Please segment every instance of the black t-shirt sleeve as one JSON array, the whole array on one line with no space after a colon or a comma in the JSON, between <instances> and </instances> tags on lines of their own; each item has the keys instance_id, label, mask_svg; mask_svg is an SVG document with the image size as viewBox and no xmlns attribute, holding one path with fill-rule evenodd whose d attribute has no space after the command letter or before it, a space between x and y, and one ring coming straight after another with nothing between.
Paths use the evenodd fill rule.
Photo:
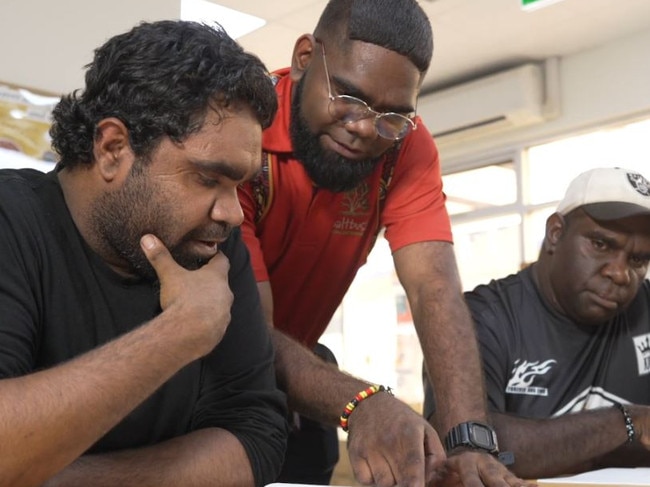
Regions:
<instances>
[{"instance_id":1,"label":"black t-shirt sleeve","mask_svg":"<svg viewBox=\"0 0 650 487\"><path fill-rule=\"evenodd\" d=\"M273 349L269 331L264 319L255 280L250 265L249 255L237 229L223 250L230 260L230 285L235 297L231 313L232 319L222 341L203 361L203 373L200 396L193 419L193 428L218 427L231 431L241 441L250 459L257 485L264 485L276 479L283 460L288 431L285 395L276 388Z\"/></svg>"},{"instance_id":2,"label":"black t-shirt sleeve","mask_svg":"<svg viewBox=\"0 0 650 487\"><path fill-rule=\"evenodd\" d=\"M39 318L38 297L43 291L39 283L40 234L37 230L42 223L38 218L39 209L32 207L32 199L22 196L30 191L25 184L3 184L10 177L6 172L0 180L2 187L0 198L0 378L24 375L33 369L38 346L38 322Z\"/></svg>"}]
</instances>

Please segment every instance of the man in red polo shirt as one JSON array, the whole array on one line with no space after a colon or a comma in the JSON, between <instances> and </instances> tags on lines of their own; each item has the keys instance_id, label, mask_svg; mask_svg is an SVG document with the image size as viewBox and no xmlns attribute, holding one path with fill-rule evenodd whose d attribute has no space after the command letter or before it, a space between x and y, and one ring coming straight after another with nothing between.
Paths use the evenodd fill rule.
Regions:
<instances>
[{"instance_id":1,"label":"man in red polo shirt","mask_svg":"<svg viewBox=\"0 0 650 487\"><path fill-rule=\"evenodd\" d=\"M304 416L331 425L349 426L348 450L355 475L360 482L379 485L424 485L445 465L467 485L501 485L520 482L496 460L496 444L475 444L456 434L450 436L448 462L441 441L450 432L466 431L468 421L486 422L485 398L473 325L464 303L453 250L449 217L446 211L437 150L429 131L415 115L418 91L431 60L433 43L430 22L415 0L330 0L313 34L302 35L295 44L291 67L274 73L280 108L272 126L263 133L264 167L257 180L240 188L240 198L245 214L243 229L269 324L273 326L276 351L276 371L280 387L287 392L290 407ZM391 247L397 273L408 297L427 366L438 396L435 424L437 431L409 407L377 387L343 373L311 353L359 269L364 263L382 227ZM308 475L309 453L317 451L311 430L301 444L298 430L291 439L283 481L328 483L331 470L323 478ZM486 425L479 425L492 441L493 431Z\"/></svg>"}]
</instances>

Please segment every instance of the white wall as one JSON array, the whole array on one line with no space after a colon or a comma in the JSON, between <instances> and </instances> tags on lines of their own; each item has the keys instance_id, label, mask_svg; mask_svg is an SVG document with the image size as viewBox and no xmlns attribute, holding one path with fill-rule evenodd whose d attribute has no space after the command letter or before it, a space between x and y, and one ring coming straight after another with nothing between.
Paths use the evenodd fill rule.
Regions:
<instances>
[{"instance_id":1,"label":"white wall","mask_svg":"<svg viewBox=\"0 0 650 487\"><path fill-rule=\"evenodd\" d=\"M444 172L469 165L474 161L507 151L515 147L537 143L620 121L650 116L650 29L624 38L604 46L565 57L560 60L560 81L561 113L556 119L543 123L503 132L480 138L474 138L466 142L446 146L441 144L441 155Z\"/></svg>"},{"instance_id":2,"label":"white wall","mask_svg":"<svg viewBox=\"0 0 650 487\"><path fill-rule=\"evenodd\" d=\"M91 60L93 50L114 34L125 31L141 20L153 20L165 18L179 18L179 0L114 0L109 3L96 0L67 0L63 2L39 0L2 0L3 13L0 17L0 81L16 84L60 94L83 86L83 66ZM650 30L646 30L601 47L562 58L560 64L561 116L555 120L514 131L500 133L466 143L440 147L445 171L514 147L542 141L624 119L650 115ZM22 44L20 50L11 48L18 43Z\"/></svg>"},{"instance_id":3,"label":"white wall","mask_svg":"<svg viewBox=\"0 0 650 487\"><path fill-rule=\"evenodd\" d=\"M0 82L16 84L61 95L83 86L84 65L92 60L93 51L113 35L126 31L142 20L154 20L180 18L180 4L178 0L113 0L109 2L97 0L68 0L61 2L54 0L2 0L2 8L0 16Z\"/></svg>"}]
</instances>

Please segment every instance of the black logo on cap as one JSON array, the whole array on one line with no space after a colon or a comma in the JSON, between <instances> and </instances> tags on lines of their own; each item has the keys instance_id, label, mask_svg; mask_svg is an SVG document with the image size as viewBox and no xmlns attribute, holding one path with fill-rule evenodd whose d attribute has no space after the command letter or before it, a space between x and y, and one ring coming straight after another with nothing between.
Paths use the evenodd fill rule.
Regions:
<instances>
[{"instance_id":1,"label":"black logo on cap","mask_svg":"<svg viewBox=\"0 0 650 487\"><path fill-rule=\"evenodd\" d=\"M628 180L636 191L640 194L647 197L650 196L650 184L641 174L635 173L627 173Z\"/></svg>"}]
</instances>

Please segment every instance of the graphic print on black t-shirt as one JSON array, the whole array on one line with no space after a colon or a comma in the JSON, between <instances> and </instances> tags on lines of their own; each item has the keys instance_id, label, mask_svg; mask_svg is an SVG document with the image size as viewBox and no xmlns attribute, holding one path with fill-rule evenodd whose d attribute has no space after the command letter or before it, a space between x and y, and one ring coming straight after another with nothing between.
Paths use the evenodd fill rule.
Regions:
<instances>
[{"instance_id":1,"label":"graphic print on black t-shirt","mask_svg":"<svg viewBox=\"0 0 650 487\"><path fill-rule=\"evenodd\" d=\"M636 297L627 310L610 321L598 327L579 327L547 306L536 289L531 276L531 269L527 268L517 274L480 286L465 296L476 323L485 372L489 404L493 410L540 418L545 418L587 409L610 406L615 402L642 404L650 404L650 282L644 281Z\"/></svg>"}]
</instances>

